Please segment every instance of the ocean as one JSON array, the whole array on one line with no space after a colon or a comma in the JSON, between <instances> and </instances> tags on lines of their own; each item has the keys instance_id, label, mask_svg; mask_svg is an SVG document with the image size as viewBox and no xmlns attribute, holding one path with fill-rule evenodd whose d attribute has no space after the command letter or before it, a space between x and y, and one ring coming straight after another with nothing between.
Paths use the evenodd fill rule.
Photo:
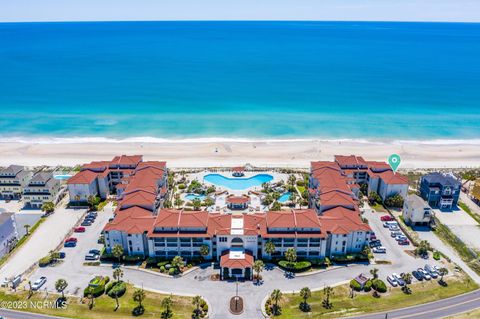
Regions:
<instances>
[{"instance_id":1,"label":"ocean","mask_svg":"<svg viewBox=\"0 0 480 319\"><path fill-rule=\"evenodd\" d=\"M327 22L95 22L73 23L0 23L0 141L28 141L148 140L276 139L443 140L480 140L480 24L456 23Z\"/></svg>"}]
</instances>

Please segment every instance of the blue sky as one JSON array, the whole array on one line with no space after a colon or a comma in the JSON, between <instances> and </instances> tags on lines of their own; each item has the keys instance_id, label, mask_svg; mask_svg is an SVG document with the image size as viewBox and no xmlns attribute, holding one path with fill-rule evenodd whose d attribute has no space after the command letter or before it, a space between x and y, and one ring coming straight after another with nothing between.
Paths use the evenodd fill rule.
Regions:
<instances>
[{"instance_id":1,"label":"blue sky","mask_svg":"<svg viewBox=\"0 0 480 319\"><path fill-rule=\"evenodd\" d=\"M480 22L480 0L0 0L0 22L31 21L78 21L141 20L332 20L393 21L449 21Z\"/></svg>"}]
</instances>

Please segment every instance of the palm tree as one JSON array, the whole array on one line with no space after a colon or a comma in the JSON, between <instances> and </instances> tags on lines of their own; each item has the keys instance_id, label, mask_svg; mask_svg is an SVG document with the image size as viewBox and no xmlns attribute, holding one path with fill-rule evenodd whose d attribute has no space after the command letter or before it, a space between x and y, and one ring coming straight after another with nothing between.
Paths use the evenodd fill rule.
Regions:
<instances>
[{"instance_id":1,"label":"palm tree","mask_svg":"<svg viewBox=\"0 0 480 319\"><path fill-rule=\"evenodd\" d=\"M312 294L310 289L307 287L305 287L300 290L300 295L303 300L303 309L307 309L307 304L308 306L307 299L311 297Z\"/></svg>"},{"instance_id":2,"label":"palm tree","mask_svg":"<svg viewBox=\"0 0 480 319\"><path fill-rule=\"evenodd\" d=\"M410 284L412 280L412 274L410 273L402 273L401 277L405 282L406 284Z\"/></svg>"},{"instance_id":3,"label":"palm tree","mask_svg":"<svg viewBox=\"0 0 480 319\"><path fill-rule=\"evenodd\" d=\"M41 209L44 213L52 213L54 211L55 207L54 203L50 201L42 204Z\"/></svg>"},{"instance_id":4,"label":"palm tree","mask_svg":"<svg viewBox=\"0 0 480 319\"><path fill-rule=\"evenodd\" d=\"M199 211L201 208L201 200L197 198L196 198L192 200L193 209L196 211Z\"/></svg>"},{"instance_id":5,"label":"palm tree","mask_svg":"<svg viewBox=\"0 0 480 319\"><path fill-rule=\"evenodd\" d=\"M265 252L270 255L270 259L273 253L275 253L276 248L274 243L272 241L268 241L267 243L266 241L265 248Z\"/></svg>"},{"instance_id":6,"label":"palm tree","mask_svg":"<svg viewBox=\"0 0 480 319\"><path fill-rule=\"evenodd\" d=\"M116 268L113 272L113 277L117 282L118 283L119 283L121 278L122 278L124 274L121 268Z\"/></svg>"},{"instance_id":7,"label":"palm tree","mask_svg":"<svg viewBox=\"0 0 480 319\"><path fill-rule=\"evenodd\" d=\"M278 303L281 301L282 297L282 293L279 289L275 289L271 294L270 299L274 302L273 306L272 313L274 316L278 314L279 312L279 307Z\"/></svg>"},{"instance_id":8,"label":"palm tree","mask_svg":"<svg viewBox=\"0 0 480 319\"><path fill-rule=\"evenodd\" d=\"M295 262L297 260L297 256L295 248L288 248L286 252L285 253L285 258L290 264Z\"/></svg>"},{"instance_id":9,"label":"palm tree","mask_svg":"<svg viewBox=\"0 0 480 319\"><path fill-rule=\"evenodd\" d=\"M172 317L173 316L173 312L171 309L173 302L171 296L164 298L161 303L161 305L164 309L164 310L161 314L161 318L164 319L168 319Z\"/></svg>"},{"instance_id":10,"label":"palm tree","mask_svg":"<svg viewBox=\"0 0 480 319\"><path fill-rule=\"evenodd\" d=\"M178 208L183 205L184 201L180 198L179 197L174 200L174 205Z\"/></svg>"},{"instance_id":11,"label":"palm tree","mask_svg":"<svg viewBox=\"0 0 480 319\"><path fill-rule=\"evenodd\" d=\"M205 256L209 255L209 246L207 245L202 245L200 248L200 253L203 257L207 257Z\"/></svg>"},{"instance_id":12,"label":"palm tree","mask_svg":"<svg viewBox=\"0 0 480 319\"><path fill-rule=\"evenodd\" d=\"M180 256L176 256L172 259L171 266L178 269L179 270L184 266L184 262L182 257Z\"/></svg>"},{"instance_id":13,"label":"palm tree","mask_svg":"<svg viewBox=\"0 0 480 319\"><path fill-rule=\"evenodd\" d=\"M136 289L133 294L133 298L132 296L134 302L138 302L138 306L139 308L143 308L143 307L142 303L146 296L146 295L143 289Z\"/></svg>"},{"instance_id":14,"label":"palm tree","mask_svg":"<svg viewBox=\"0 0 480 319\"><path fill-rule=\"evenodd\" d=\"M295 175L293 174L291 174L288 179L289 184L293 186L295 185L296 179Z\"/></svg>"},{"instance_id":15,"label":"palm tree","mask_svg":"<svg viewBox=\"0 0 480 319\"><path fill-rule=\"evenodd\" d=\"M90 301L89 303L89 307L90 311L92 309L94 305L94 301L95 297L93 293L94 292L94 288L89 286L88 289L88 291L87 296Z\"/></svg>"},{"instance_id":16,"label":"palm tree","mask_svg":"<svg viewBox=\"0 0 480 319\"><path fill-rule=\"evenodd\" d=\"M201 296L197 295L193 297L192 302L192 303L195 307L195 312L194 310L195 315L194 316L195 318L199 318L200 316L200 308L202 300Z\"/></svg>"},{"instance_id":17,"label":"palm tree","mask_svg":"<svg viewBox=\"0 0 480 319\"><path fill-rule=\"evenodd\" d=\"M373 276L373 279L377 279L378 277L378 273L379 269L378 268L374 268L370 270L370 274Z\"/></svg>"},{"instance_id":18,"label":"palm tree","mask_svg":"<svg viewBox=\"0 0 480 319\"><path fill-rule=\"evenodd\" d=\"M29 228L32 227L28 224L24 225L24 227L26 232L26 236L30 235L29 234Z\"/></svg>"},{"instance_id":19,"label":"palm tree","mask_svg":"<svg viewBox=\"0 0 480 319\"><path fill-rule=\"evenodd\" d=\"M324 307L324 308L328 309L332 308L332 305L330 301L330 297L334 294L333 288L329 286L326 286L324 289L324 298L322 303Z\"/></svg>"},{"instance_id":20,"label":"palm tree","mask_svg":"<svg viewBox=\"0 0 480 319\"><path fill-rule=\"evenodd\" d=\"M443 278L444 276L448 274L448 269L444 267L443 267L441 268L440 268L438 272L441 277L440 280L441 283L445 282L443 280Z\"/></svg>"},{"instance_id":21,"label":"palm tree","mask_svg":"<svg viewBox=\"0 0 480 319\"><path fill-rule=\"evenodd\" d=\"M260 280L260 274L263 270L264 266L264 264L262 260L256 260L253 265L253 268L254 270L257 274L257 284Z\"/></svg>"},{"instance_id":22,"label":"palm tree","mask_svg":"<svg viewBox=\"0 0 480 319\"><path fill-rule=\"evenodd\" d=\"M124 254L124 251L123 246L122 246L119 244L115 244L113 248L112 249L112 253L114 257L118 258L118 262L121 263L121 259Z\"/></svg>"},{"instance_id":23,"label":"palm tree","mask_svg":"<svg viewBox=\"0 0 480 319\"><path fill-rule=\"evenodd\" d=\"M64 294L64 290L67 288L68 284L66 280L64 279L58 279L55 283L55 289L62 294L62 299L65 299Z\"/></svg>"}]
</instances>

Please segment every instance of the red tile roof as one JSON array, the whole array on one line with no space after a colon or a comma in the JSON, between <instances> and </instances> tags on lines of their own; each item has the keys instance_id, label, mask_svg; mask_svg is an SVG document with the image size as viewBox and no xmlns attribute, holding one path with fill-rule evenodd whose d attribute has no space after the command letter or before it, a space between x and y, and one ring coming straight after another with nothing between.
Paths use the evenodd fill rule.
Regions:
<instances>
[{"instance_id":1,"label":"red tile roof","mask_svg":"<svg viewBox=\"0 0 480 319\"><path fill-rule=\"evenodd\" d=\"M228 196L226 199L227 203L238 204L244 204L249 202L250 201L250 197L248 196Z\"/></svg>"},{"instance_id":2,"label":"red tile roof","mask_svg":"<svg viewBox=\"0 0 480 319\"><path fill-rule=\"evenodd\" d=\"M96 180L98 174L89 170L84 170L79 172L75 175L68 179L67 184L90 184Z\"/></svg>"},{"instance_id":3,"label":"red tile roof","mask_svg":"<svg viewBox=\"0 0 480 319\"><path fill-rule=\"evenodd\" d=\"M363 222L360 217L360 213L357 209L355 210L350 210L346 208L342 207L336 207L323 212L321 216L319 217L320 223L324 231L330 232L336 234L345 234L356 231L371 231L369 225Z\"/></svg>"},{"instance_id":4,"label":"red tile roof","mask_svg":"<svg viewBox=\"0 0 480 319\"><path fill-rule=\"evenodd\" d=\"M352 155L345 156L341 155L335 155L334 157L336 162L343 168L345 167L349 167L366 166L367 162L363 159L363 157Z\"/></svg>"},{"instance_id":5,"label":"red tile roof","mask_svg":"<svg viewBox=\"0 0 480 319\"><path fill-rule=\"evenodd\" d=\"M130 155L132 156L125 155L121 155L119 156L115 156L110 163L110 165L122 165L136 166L142 161L143 157L142 155Z\"/></svg>"},{"instance_id":6,"label":"red tile roof","mask_svg":"<svg viewBox=\"0 0 480 319\"><path fill-rule=\"evenodd\" d=\"M138 234L143 233L149 231L152 227L155 218L150 211L139 207L134 207L123 210L117 210L114 219L110 222L104 227L104 231L121 231L127 233L134 234Z\"/></svg>"},{"instance_id":7,"label":"red tile roof","mask_svg":"<svg viewBox=\"0 0 480 319\"><path fill-rule=\"evenodd\" d=\"M228 251L222 255L220 259L220 265L221 267L234 268L241 268L243 269L252 267L253 263L253 257L250 253L246 252L244 254L244 258L242 259L234 259L230 258L230 252Z\"/></svg>"}]
</instances>

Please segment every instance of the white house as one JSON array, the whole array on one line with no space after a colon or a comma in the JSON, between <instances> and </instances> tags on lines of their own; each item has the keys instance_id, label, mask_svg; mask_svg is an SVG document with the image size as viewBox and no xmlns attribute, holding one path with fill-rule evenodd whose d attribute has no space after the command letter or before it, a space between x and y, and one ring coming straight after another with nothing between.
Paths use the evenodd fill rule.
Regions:
<instances>
[{"instance_id":1,"label":"white house","mask_svg":"<svg viewBox=\"0 0 480 319\"><path fill-rule=\"evenodd\" d=\"M403 217L406 224L411 225L428 225L431 221L434 215L429 205L426 204L424 200L420 197L416 195L408 195L408 196L404 203L403 212Z\"/></svg>"}]
</instances>

